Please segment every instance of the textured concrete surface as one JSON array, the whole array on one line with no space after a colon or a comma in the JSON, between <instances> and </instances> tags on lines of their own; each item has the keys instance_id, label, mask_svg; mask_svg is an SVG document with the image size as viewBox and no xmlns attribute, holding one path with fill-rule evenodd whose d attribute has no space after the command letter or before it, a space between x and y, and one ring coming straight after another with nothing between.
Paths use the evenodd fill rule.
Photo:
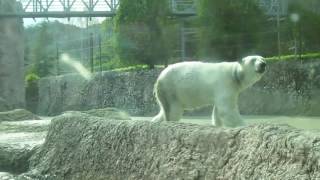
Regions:
<instances>
[{"instance_id":1,"label":"textured concrete surface","mask_svg":"<svg viewBox=\"0 0 320 180\"><path fill-rule=\"evenodd\" d=\"M80 114L76 115L66 114L53 119L45 143L31 159L31 171L19 177L26 177L45 179L149 179L300 179L320 179L320 136L319 132L305 131L282 125L268 125L264 124L232 129L217 128L193 124L177 123L154 123L147 121L132 120L128 121L116 121Z\"/></svg>"}]
</instances>

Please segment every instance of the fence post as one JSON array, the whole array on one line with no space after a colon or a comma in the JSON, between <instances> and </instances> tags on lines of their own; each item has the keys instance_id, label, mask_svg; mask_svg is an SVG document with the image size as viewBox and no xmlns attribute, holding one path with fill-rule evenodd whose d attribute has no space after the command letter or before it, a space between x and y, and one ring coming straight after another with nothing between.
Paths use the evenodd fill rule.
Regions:
<instances>
[{"instance_id":1,"label":"fence post","mask_svg":"<svg viewBox=\"0 0 320 180\"><path fill-rule=\"evenodd\" d=\"M59 60L59 47L57 41L56 44L56 74L57 76L60 75Z\"/></svg>"},{"instance_id":2,"label":"fence post","mask_svg":"<svg viewBox=\"0 0 320 180\"><path fill-rule=\"evenodd\" d=\"M301 62L302 59L302 52L303 54L302 49L302 29L300 21L298 27L299 28L298 32L299 30L299 58Z\"/></svg>"},{"instance_id":3,"label":"fence post","mask_svg":"<svg viewBox=\"0 0 320 180\"><path fill-rule=\"evenodd\" d=\"M90 61L91 73L95 72L94 71L94 67L93 56L93 33L90 33Z\"/></svg>"},{"instance_id":4,"label":"fence post","mask_svg":"<svg viewBox=\"0 0 320 180\"><path fill-rule=\"evenodd\" d=\"M181 61L185 61L186 57L186 46L185 48L186 43L185 45L186 42L184 30L185 25L184 20L181 20L180 27L180 37L181 35L180 39L181 43L180 41L181 45Z\"/></svg>"},{"instance_id":5,"label":"fence post","mask_svg":"<svg viewBox=\"0 0 320 180\"><path fill-rule=\"evenodd\" d=\"M277 3L278 3L277 6L277 33L278 49L278 58L281 59L281 44L280 29L280 13L281 7L280 0L278 0Z\"/></svg>"},{"instance_id":6,"label":"fence post","mask_svg":"<svg viewBox=\"0 0 320 180\"><path fill-rule=\"evenodd\" d=\"M102 72L102 53L101 40L101 36L99 33L98 39L99 37L98 41L99 39L99 62L100 72Z\"/></svg>"}]
</instances>

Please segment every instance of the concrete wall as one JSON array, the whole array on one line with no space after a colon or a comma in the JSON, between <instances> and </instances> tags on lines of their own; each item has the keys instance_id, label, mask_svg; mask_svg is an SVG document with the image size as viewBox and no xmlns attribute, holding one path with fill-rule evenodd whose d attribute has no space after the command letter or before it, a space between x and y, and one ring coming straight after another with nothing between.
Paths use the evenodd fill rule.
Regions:
<instances>
[{"instance_id":1,"label":"concrete wall","mask_svg":"<svg viewBox=\"0 0 320 180\"><path fill-rule=\"evenodd\" d=\"M0 96L1 102L5 102L6 106L0 105L0 111L16 108L24 107L25 101L24 76L24 49L23 26L22 19L12 18L4 19L6 18L0 18ZM0 0L0 11L10 12L14 12L18 8L16 1L8 0Z\"/></svg>"},{"instance_id":2,"label":"concrete wall","mask_svg":"<svg viewBox=\"0 0 320 180\"><path fill-rule=\"evenodd\" d=\"M83 79L80 75L72 74L61 76L44 78L39 81L39 96L38 113L45 115L54 115L66 110L85 110L94 108L113 107L125 110L132 115L153 115L157 110L157 104L156 104L152 94L153 90L153 84L157 76L160 72L160 70L150 70L146 71L126 72L104 72L95 76L93 80L89 81Z\"/></svg>"},{"instance_id":3,"label":"concrete wall","mask_svg":"<svg viewBox=\"0 0 320 180\"><path fill-rule=\"evenodd\" d=\"M39 81L39 98L38 113L45 115L52 115L60 113L67 110L85 110L94 108L111 107L116 107L124 110L135 116L152 116L157 113L158 107L153 96L153 85L161 69L154 70L144 70L132 72L103 72L101 75L97 74L93 80L89 81L84 80L80 75L72 74L63 76L44 78ZM269 64L269 68L263 79L240 95L239 103L241 114L248 114L277 115L320 115L320 60L309 60L302 63L299 61L294 61L280 62ZM195 115L209 115L213 107L208 107L188 113Z\"/></svg>"}]
</instances>

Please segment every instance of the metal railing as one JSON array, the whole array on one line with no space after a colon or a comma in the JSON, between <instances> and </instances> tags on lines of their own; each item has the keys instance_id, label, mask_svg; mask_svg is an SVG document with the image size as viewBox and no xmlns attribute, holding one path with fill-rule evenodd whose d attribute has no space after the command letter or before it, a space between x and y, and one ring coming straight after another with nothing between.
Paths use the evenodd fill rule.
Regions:
<instances>
[{"instance_id":1,"label":"metal railing","mask_svg":"<svg viewBox=\"0 0 320 180\"><path fill-rule=\"evenodd\" d=\"M171 0L171 7L172 13L179 15L195 15L196 13L196 8L195 1L193 0Z\"/></svg>"}]
</instances>

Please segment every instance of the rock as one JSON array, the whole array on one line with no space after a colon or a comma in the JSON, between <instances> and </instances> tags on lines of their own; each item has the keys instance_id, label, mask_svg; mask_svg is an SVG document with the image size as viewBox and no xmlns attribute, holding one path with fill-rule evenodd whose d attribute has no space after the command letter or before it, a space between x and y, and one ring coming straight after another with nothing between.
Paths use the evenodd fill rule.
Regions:
<instances>
[{"instance_id":1,"label":"rock","mask_svg":"<svg viewBox=\"0 0 320 180\"><path fill-rule=\"evenodd\" d=\"M257 125L232 129L226 129L190 124L161 122L155 123L147 121L115 121L82 114L74 115L67 114L53 119L44 145L31 157L31 170L20 177L36 177L44 179L157 179L259 179L320 179L320 133L295 129L288 126L266 125Z\"/></svg>"},{"instance_id":2,"label":"rock","mask_svg":"<svg viewBox=\"0 0 320 180\"><path fill-rule=\"evenodd\" d=\"M9 173L5 172L0 172L0 179L3 180L14 180L15 178L15 176Z\"/></svg>"},{"instance_id":3,"label":"rock","mask_svg":"<svg viewBox=\"0 0 320 180\"><path fill-rule=\"evenodd\" d=\"M23 132L40 132L47 131L48 129L48 127L51 121L51 120L46 119L48 120L35 120L17 121L6 121L0 122L0 132L12 133Z\"/></svg>"},{"instance_id":4,"label":"rock","mask_svg":"<svg viewBox=\"0 0 320 180\"><path fill-rule=\"evenodd\" d=\"M10 106L8 104L6 100L1 97L0 98L0 111L6 111L10 110Z\"/></svg>"},{"instance_id":5,"label":"rock","mask_svg":"<svg viewBox=\"0 0 320 180\"><path fill-rule=\"evenodd\" d=\"M93 116L102 117L107 119L124 120L129 120L131 119L129 114L116 108L105 108L101 109L94 109L86 111L83 111L81 112L86 113Z\"/></svg>"},{"instance_id":6,"label":"rock","mask_svg":"<svg viewBox=\"0 0 320 180\"><path fill-rule=\"evenodd\" d=\"M35 133L23 133L25 132L17 133L2 133L1 131L0 136L0 171L3 171L15 173L19 173L26 172L29 167L29 159L34 152L34 150L40 146L43 142L46 134L45 132Z\"/></svg>"},{"instance_id":7,"label":"rock","mask_svg":"<svg viewBox=\"0 0 320 180\"><path fill-rule=\"evenodd\" d=\"M45 120L39 120L17 121L6 121L0 122L0 171L4 171L9 172L16 174L20 173L25 172L29 169L29 159L31 156L40 145L43 144L46 134L46 132L50 123L50 119ZM0 174L0 180L5 178Z\"/></svg>"},{"instance_id":8,"label":"rock","mask_svg":"<svg viewBox=\"0 0 320 180\"><path fill-rule=\"evenodd\" d=\"M0 122L3 121L12 121L29 120L40 120L40 118L36 115L26 110L22 109L15 109L15 110L3 112L0 112Z\"/></svg>"}]
</instances>

